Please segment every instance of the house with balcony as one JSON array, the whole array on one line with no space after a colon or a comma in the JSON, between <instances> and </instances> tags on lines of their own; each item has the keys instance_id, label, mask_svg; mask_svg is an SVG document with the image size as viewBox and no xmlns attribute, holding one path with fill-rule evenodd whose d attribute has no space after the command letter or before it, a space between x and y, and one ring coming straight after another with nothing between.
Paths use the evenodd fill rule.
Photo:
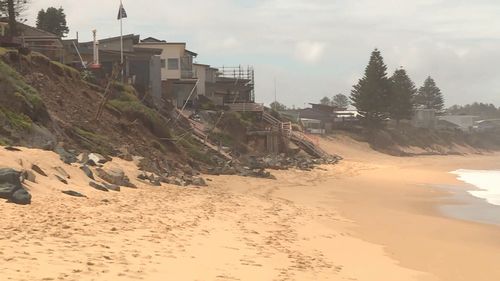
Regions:
<instances>
[{"instance_id":1,"label":"house with balcony","mask_svg":"<svg viewBox=\"0 0 500 281\"><path fill-rule=\"evenodd\" d=\"M134 47L145 49L161 49L160 57L162 89L162 97L167 100L171 100L177 108L181 108L185 105L192 105L196 99L198 93L196 88L198 79L195 76L193 69L193 61L197 54L186 49L186 43L178 42L168 42L150 37L139 42Z\"/></svg>"},{"instance_id":2,"label":"house with balcony","mask_svg":"<svg viewBox=\"0 0 500 281\"><path fill-rule=\"evenodd\" d=\"M143 95L151 95L155 103L161 101L161 81L160 77L161 61L162 49L148 48L148 49L136 47L140 40L140 36L133 34L123 35L123 46L124 64L123 69L124 77L124 81L132 85ZM106 83L107 79L111 76L114 67L118 66L121 62L121 41L119 36L98 40L98 62L94 62L94 42L78 42L78 40L62 40L65 48L64 63L72 66L78 68L88 67L92 65L96 66L93 70L94 74L99 82Z\"/></svg>"}]
</instances>

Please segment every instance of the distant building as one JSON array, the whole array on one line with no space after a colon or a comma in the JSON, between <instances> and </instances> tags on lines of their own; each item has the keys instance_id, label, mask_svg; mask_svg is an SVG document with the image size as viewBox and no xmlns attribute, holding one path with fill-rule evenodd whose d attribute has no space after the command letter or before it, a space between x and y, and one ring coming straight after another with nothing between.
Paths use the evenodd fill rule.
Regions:
<instances>
[{"instance_id":1,"label":"distant building","mask_svg":"<svg viewBox=\"0 0 500 281\"><path fill-rule=\"evenodd\" d=\"M357 111L351 111L334 106L320 104L310 103L311 107L310 108L291 110L286 110L280 113L292 120L296 120L302 123L304 129L310 133L319 134L323 134L330 133L333 129L342 128L349 126L356 120L357 122Z\"/></svg>"},{"instance_id":2,"label":"distant building","mask_svg":"<svg viewBox=\"0 0 500 281\"><path fill-rule=\"evenodd\" d=\"M53 60L58 61L62 61L64 56L64 50L61 38L56 35L46 31L18 22L17 25L17 30L19 34L15 40L18 43L25 47L29 48L33 51L38 52L48 57ZM5 38L8 34L8 18L0 18L0 36Z\"/></svg>"},{"instance_id":3,"label":"distant building","mask_svg":"<svg viewBox=\"0 0 500 281\"><path fill-rule=\"evenodd\" d=\"M463 130L464 131L470 131L474 128L475 122L479 120L479 116L463 115L445 115L443 116L439 116L438 119L441 120L457 125L459 129Z\"/></svg>"},{"instance_id":4,"label":"distant building","mask_svg":"<svg viewBox=\"0 0 500 281\"><path fill-rule=\"evenodd\" d=\"M473 125L473 130L479 132L500 132L500 119L490 119L488 120L482 120L475 122L474 127Z\"/></svg>"}]
</instances>

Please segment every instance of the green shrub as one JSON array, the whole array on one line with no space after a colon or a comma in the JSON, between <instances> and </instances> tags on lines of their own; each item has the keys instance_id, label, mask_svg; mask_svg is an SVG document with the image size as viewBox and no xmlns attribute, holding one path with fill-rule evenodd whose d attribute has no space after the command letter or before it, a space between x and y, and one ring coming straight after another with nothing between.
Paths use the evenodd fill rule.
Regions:
<instances>
[{"instance_id":1,"label":"green shrub","mask_svg":"<svg viewBox=\"0 0 500 281\"><path fill-rule=\"evenodd\" d=\"M110 144L111 142L105 136L99 135L85 129L77 127L72 128L68 131L74 138L76 140L86 149L90 151L99 153L104 155L108 155L112 153L112 148Z\"/></svg>"},{"instance_id":2,"label":"green shrub","mask_svg":"<svg viewBox=\"0 0 500 281\"><path fill-rule=\"evenodd\" d=\"M25 114L16 112L0 107L0 116L3 119L7 120L7 121L12 128L19 130L27 130L31 128L32 126L32 120L27 116Z\"/></svg>"},{"instance_id":3,"label":"green shrub","mask_svg":"<svg viewBox=\"0 0 500 281\"><path fill-rule=\"evenodd\" d=\"M165 121L159 113L143 104L137 97L133 87L114 82L113 88L119 91L115 98L108 101L108 105L121 112L131 119L138 119L156 136L160 138L170 138L171 134L170 130Z\"/></svg>"},{"instance_id":4,"label":"green shrub","mask_svg":"<svg viewBox=\"0 0 500 281\"><path fill-rule=\"evenodd\" d=\"M0 60L0 80L5 81L13 87L15 91L25 97L28 102L35 108L41 106L43 103L41 98L36 90L25 82L22 76L15 70L7 64Z\"/></svg>"}]
</instances>

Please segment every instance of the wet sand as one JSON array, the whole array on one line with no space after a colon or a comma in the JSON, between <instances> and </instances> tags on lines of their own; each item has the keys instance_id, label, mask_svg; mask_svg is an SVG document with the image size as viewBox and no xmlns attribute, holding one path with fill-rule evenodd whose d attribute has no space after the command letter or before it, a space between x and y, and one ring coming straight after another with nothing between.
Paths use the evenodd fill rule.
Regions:
<instances>
[{"instance_id":1,"label":"wet sand","mask_svg":"<svg viewBox=\"0 0 500 281\"><path fill-rule=\"evenodd\" d=\"M443 216L437 207L453 201L446 191L433 188L427 184L460 184L447 172L459 168L486 168L476 166L498 158L485 156L451 157L432 157L408 159L390 157L373 152L363 144L339 139L322 143L324 147L347 158L338 166L326 166L311 172L293 171L275 171L278 181L227 176L210 177L209 186L199 189L170 186L152 187L136 182L140 189L124 189L119 193L103 193L88 187L88 181L77 166L62 165L55 154L34 150L11 153L0 148L0 165L19 168L35 162L51 174L55 165L60 165L72 176L67 187L51 176L47 178L37 177L38 183L29 183L28 187L34 196L32 206L18 206L0 202L0 272L5 280L494 280L500 279L500 270L495 264L500 258L500 229L495 226L461 221ZM133 180L138 173L134 163L115 159ZM64 196L60 191L70 188L86 194L89 200Z\"/></svg>"}]
</instances>

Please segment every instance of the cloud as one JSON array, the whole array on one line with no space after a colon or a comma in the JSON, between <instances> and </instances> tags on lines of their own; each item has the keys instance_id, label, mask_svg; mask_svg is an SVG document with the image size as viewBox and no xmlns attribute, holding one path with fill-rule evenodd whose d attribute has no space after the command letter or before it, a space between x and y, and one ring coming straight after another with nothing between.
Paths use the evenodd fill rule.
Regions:
<instances>
[{"instance_id":1,"label":"cloud","mask_svg":"<svg viewBox=\"0 0 500 281\"><path fill-rule=\"evenodd\" d=\"M184 41L188 43L188 48L198 53L200 62L215 65L254 65L257 72L257 99L268 103L274 99L273 76L278 77L283 102L298 105L319 100L322 96L350 92L352 86L363 73L371 51L376 47L381 50L390 72L402 65L406 68L417 85L421 84L427 75L433 76L445 95L448 104L471 102L476 100L500 103L500 81L496 76L497 71L495 62L500 58L500 3L496 0L460 1L452 0L271 0L187 0L183 1L147 0L137 1L123 0L129 17L124 24L125 33L135 33L144 37L152 36L171 41ZM91 40L91 29L97 28L100 37L116 36L120 31L117 19L118 1L88 0L84 1L66 0L31 0L32 8L29 12L30 23L34 24L38 10L50 6L65 8L72 38L77 30L82 40Z\"/></svg>"},{"instance_id":2,"label":"cloud","mask_svg":"<svg viewBox=\"0 0 500 281\"><path fill-rule=\"evenodd\" d=\"M308 63L315 63L319 61L323 57L325 49L326 44L321 42L301 41L296 44L295 51L295 58L301 61Z\"/></svg>"}]
</instances>

